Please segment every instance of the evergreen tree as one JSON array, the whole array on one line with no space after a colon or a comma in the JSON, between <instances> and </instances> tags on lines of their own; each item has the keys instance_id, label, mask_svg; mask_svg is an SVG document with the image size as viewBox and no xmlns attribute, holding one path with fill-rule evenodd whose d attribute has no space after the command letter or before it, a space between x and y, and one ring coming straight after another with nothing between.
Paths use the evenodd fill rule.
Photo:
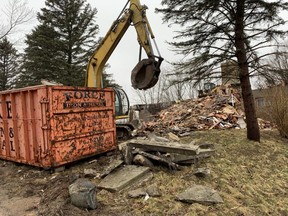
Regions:
<instances>
[{"instance_id":1,"label":"evergreen tree","mask_svg":"<svg viewBox=\"0 0 288 216\"><path fill-rule=\"evenodd\" d=\"M259 60L267 54L263 52L263 48L269 47L274 38L283 35L287 32L278 29L286 22L279 16L281 11L288 10L288 3L282 0L273 1L263 0L221 0L217 1L213 0L162 0L162 4L164 8L156 10L164 14L164 20L171 23L180 25L184 28L179 31L175 38L176 40L171 43L179 53L183 53L185 57L183 62L175 63L176 71L185 74L184 80L190 81L192 79L201 80L213 77L222 62L229 60L237 61L239 69L239 78L241 86L247 124L247 138L251 140L260 141L260 135L249 76L261 67Z\"/></svg>"},{"instance_id":2,"label":"evergreen tree","mask_svg":"<svg viewBox=\"0 0 288 216\"><path fill-rule=\"evenodd\" d=\"M16 78L18 72L19 74L19 55L17 54L17 50L12 46L14 45L10 43L6 37L4 37L0 42L0 91L1 91L13 88Z\"/></svg>"},{"instance_id":3,"label":"evergreen tree","mask_svg":"<svg viewBox=\"0 0 288 216\"><path fill-rule=\"evenodd\" d=\"M45 6L37 16L40 23L27 38L26 42L28 46L25 50L24 63L22 70L22 76L23 80L27 80L26 85L40 84L41 79L45 79L73 86L84 86L86 66L89 58L96 46L95 38L98 32L98 26L94 21L97 10L91 8L90 4L85 4L86 0L46 0Z\"/></svg>"},{"instance_id":4,"label":"evergreen tree","mask_svg":"<svg viewBox=\"0 0 288 216\"><path fill-rule=\"evenodd\" d=\"M106 69L111 67L110 66L109 64L106 64L104 68L102 76L103 81L103 85L104 89L106 87L111 87L122 88L121 86L117 84L113 78L113 74L109 73L108 73Z\"/></svg>"},{"instance_id":5,"label":"evergreen tree","mask_svg":"<svg viewBox=\"0 0 288 216\"><path fill-rule=\"evenodd\" d=\"M42 24L34 29L30 35L27 35L26 43L28 46L25 50L24 61L20 81L18 82L18 86L27 86L40 84L42 79L52 81L56 81L60 82L61 78L61 69L65 63L64 60L64 55L59 48L61 43L59 34L52 28L46 25Z\"/></svg>"}]
</instances>

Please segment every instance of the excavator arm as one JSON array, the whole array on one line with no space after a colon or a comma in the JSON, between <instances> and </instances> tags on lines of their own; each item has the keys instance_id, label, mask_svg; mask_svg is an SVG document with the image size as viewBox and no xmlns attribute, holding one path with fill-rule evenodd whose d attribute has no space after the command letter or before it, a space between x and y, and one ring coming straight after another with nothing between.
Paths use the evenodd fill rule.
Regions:
<instances>
[{"instance_id":1,"label":"excavator arm","mask_svg":"<svg viewBox=\"0 0 288 216\"><path fill-rule=\"evenodd\" d=\"M104 66L115 49L130 25L133 25L136 30L139 44L145 51L148 58L142 60L136 65L132 71L131 78L132 86L136 89L148 89L152 87L157 83L160 72L160 66L163 58L159 56L155 57L150 38L154 40L154 36L146 15L146 11L147 7L145 5L141 5L139 0L128 0L127 5L130 1L130 5L128 9L124 9L117 20L113 22L113 23L106 35L103 39L90 59L87 67L86 86L91 87L103 87L102 78Z\"/></svg>"}]
</instances>

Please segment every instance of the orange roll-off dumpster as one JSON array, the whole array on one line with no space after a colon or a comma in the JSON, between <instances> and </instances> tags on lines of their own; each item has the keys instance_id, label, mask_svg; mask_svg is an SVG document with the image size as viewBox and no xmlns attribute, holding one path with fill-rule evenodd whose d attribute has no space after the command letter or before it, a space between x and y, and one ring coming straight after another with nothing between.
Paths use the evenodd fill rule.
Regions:
<instances>
[{"instance_id":1,"label":"orange roll-off dumpster","mask_svg":"<svg viewBox=\"0 0 288 216\"><path fill-rule=\"evenodd\" d=\"M114 99L114 93L113 89L107 88L103 89L99 88L78 88L63 86L42 86L44 85L0 92L0 158L6 160L18 162L45 168L51 168L61 166L80 159L110 151L116 149L116 135Z\"/></svg>"}]
</instances>

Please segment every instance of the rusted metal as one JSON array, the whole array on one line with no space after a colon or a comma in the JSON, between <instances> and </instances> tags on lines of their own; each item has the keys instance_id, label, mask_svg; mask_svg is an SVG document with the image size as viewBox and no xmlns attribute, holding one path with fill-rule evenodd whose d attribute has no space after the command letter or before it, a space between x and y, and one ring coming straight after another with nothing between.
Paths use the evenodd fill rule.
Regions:
<instances>
[{"instance_id":1,"label":"rusted metal","mask_svg":"<svg viewBox=\"0 0 288 216\"><path fill-rule=\"evenodd\" d=\"M62 86L37 86L20 89L0 92L0 158L3 159L46 168L56 167L90 156L110 151L116 148L116 135L114 99L114 94L113 89L85 88L77 88Z\"/></svg>"}]
</instances>

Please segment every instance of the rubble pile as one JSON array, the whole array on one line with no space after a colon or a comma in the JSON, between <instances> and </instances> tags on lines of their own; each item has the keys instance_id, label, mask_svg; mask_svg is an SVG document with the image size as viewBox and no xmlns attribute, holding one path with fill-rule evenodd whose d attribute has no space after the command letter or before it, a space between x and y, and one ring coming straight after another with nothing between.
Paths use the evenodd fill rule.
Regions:
<instances>
[{"instance_id":1,"label":"rubble pile","mask_svg":"<svg viewBox=\"0 0 288 216\"><path fill-rule=\"evenodd\" d=\"M186 132L198 130L218 129L241 128L246 128L246 124L244 120L244 112L239 97L231 95L215 95L191 100L187 100L177 103L166 109L161 111L156 118L152 121L144 123L144 131L152 131L161 133L161 131L168 131L176 133L180 135ZM260 127L272 126L267 122L263 123L262 119Z\"/></svg>"},{"instance_id":2,"label":"rubble pile","mask_svg":"<svg viewBox=\"0 0 288 216\"><path fill-rule=\"evenodd\" d=\"M184 143L172 141L168 139L164 140L165 138L156 136L154 133L153 136L149 138L145 137L139 137L120 144L119 149L122 154L124 161L127 165L135 164L141 166L152 167L156 164L159 164L167 166L173 170L181 170L181 165L189 165L197 163L200 160L210 157L215 154L215 149L213 144L207 143L195 144L193 140L191 143ZM208 175L208 170L201 170L200 173L204 175ZM194 175L198 175L198 173Z\"/></svg>"}]
</instances>

